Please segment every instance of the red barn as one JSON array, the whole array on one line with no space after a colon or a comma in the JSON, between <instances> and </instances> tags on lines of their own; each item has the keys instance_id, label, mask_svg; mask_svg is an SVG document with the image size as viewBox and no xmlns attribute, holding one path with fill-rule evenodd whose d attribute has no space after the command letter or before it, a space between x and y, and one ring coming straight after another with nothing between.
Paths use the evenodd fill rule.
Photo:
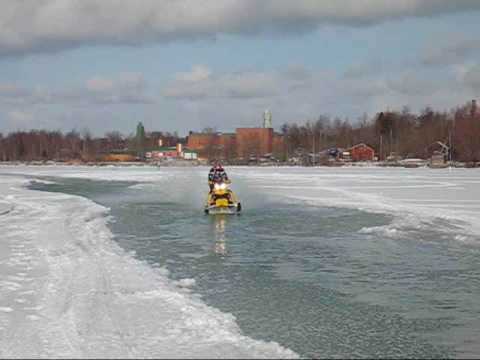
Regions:
<instances>
[{"instance_id":1,"label":"red barn","mask_svg":"<svg viewBox=\"0 0 480 360\"><path fill-rule=\"evenodd\" d=\"M363 143L362 143L355 145L347 150L351 153L350 154L352 161L373 161L375 157L375 152L373 148Z\"/></svg>"}]
</instances>

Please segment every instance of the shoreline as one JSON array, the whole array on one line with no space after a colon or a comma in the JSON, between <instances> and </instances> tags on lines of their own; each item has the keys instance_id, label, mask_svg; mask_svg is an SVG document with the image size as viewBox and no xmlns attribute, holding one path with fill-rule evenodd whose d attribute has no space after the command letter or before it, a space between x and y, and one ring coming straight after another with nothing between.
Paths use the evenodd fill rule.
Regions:
<instances>
[{"instance_id":1,"label":"shoreline","mask_svg":"<svg viewBox=\"0 0 480 360\"><path fill-rule=\"evenodd\" d=\"M320 164L322 165L309 165L282 163L274 164L270 163L244 164L231 164L225 163L225 166L234 167L258 167L275 168L282 167L321 168L357 167L378 168L405 168L410 169L419 168L442 169L460 168L471 169L480 168L480 163L474 164L456 163L439 166L430 166L426 161L418 164L401 164L395 163L373 162L334 163L330 165ZM211 166L206 162L175 161L162 163L138 162L73 162L51 161L14 161L10 162L0 162L0 166L58 166L73 167L77 166L88 167L194 167Z\"/></svg>"}]
</instances>

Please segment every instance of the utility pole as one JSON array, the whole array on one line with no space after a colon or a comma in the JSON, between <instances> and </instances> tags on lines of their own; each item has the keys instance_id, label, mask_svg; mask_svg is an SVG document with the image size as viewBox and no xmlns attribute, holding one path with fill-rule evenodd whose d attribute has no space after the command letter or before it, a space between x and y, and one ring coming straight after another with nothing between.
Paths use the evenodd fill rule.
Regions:
<instances>
[{"instance_id":1,"label":"utility pole","mask_svg":"<svg viewBox=\"0 0 480 360\"><path fill-rule=\"evenodd\" d=\"M449 131L449 146L448 153L449 165L451 165L452 159L452 140L451 131Z\"/></svg>"},{"instance_id":2,"label":"utility pole","mask_svg":"<svg viewBox=\"0 0 480 360\"><path fill-rule=\"evenodd\" d=\"M381 133L380 136L380 160L383 160L383 137Z\"/></svg>"},{"instance_id":3,"label":"utility pole","mask_svg":"<svg viewBox=\"0 0 480 360\"><path fill-rule=\"evenodd\" d=\"M456 119L455 115L454 115L452 123L451 131L449 132L450 142L449 147L450 145L450 156L452 159L453 149L454 151L454 146L452 140L454 139L455 135ZM453 136L452 138L452 134L453 132Z\"/></svg>"},{"instance_id":4,"label":"utility pole","mask_svg":"<svg viewBox=\"0 0 480 360\"><path fill-rule=\"evenodd\" d=\"M390 129L390 156L392 152L393 134L393 130L391 126Z\"/></svg>"},{"instance_id":5,"label":"utility pole","mask_svg":"<svg viewBox=\"0 0 480 360\"><path fill-rule=\"evenodd\" d=\"M285 148L285 160L288 164L289 154L289 136L287 133L285 136L284 134L285 144L284 142Z\"/></svg>"},{"instance_id":6,"label":"utility pole","mask_svg":"<svg viewBox=\"0 0 480 360\"><path fill-rule=\"evenodd\" d=\"M312 134L312 150L313 154L312 165L315 166L315 133L313 129Z\"/></svg>"}]
</instances>

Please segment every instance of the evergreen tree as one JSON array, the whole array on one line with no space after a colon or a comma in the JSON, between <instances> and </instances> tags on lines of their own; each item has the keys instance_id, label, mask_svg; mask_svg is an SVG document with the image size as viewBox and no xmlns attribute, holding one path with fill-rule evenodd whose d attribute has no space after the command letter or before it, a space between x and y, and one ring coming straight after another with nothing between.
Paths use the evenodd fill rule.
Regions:
<instances>
[{"instance_id":1,"label":"evergreen tree","mask_svg":"<svg viewBox=\"0 0 480 360\"><path fill-rule=\"evenodd\" d=\"M145 130L143 125L140 121L137 126L135 140L135 149L137 153L137 156L142 157L144 156L145 148Z\"/></svg>"}]
</instances>

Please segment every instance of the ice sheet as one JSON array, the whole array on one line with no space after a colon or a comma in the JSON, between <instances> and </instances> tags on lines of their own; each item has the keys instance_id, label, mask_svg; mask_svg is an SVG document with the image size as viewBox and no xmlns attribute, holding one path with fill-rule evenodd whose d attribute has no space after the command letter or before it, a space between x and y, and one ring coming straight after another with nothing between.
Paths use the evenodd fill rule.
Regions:
<instances>
[{"instance_id":1,"label":"ice sheet","mask_svg":"<svg viewBox=\"0 0 480 360\"><path fill-rule=\"evenodd\" d=\"M207 306L194 296L194 279L171 282L166 273L139 262L113 244L107 225L109 211L83 198L25 190L23 186L28 180L18 174L40 177L46 176L142 182L131 187L132 191L152 191L188 171L203 180L209 168L186 169L137 167L0 166L0 226L2 233L0 250L0 357L57 356L66 357L290 357L295 355L277 344L256 341L242 336L233 317ZM480 245L480 169L434 169L358 168L271 168L229 167L227 171L247 210L252 205L243 197L242 189L282 202L306 203L313 207L330 206L349 207L367 211L391 214L394 220L389 225L361 228L361 234L379 233L386 238L402 237L411 230L428 231L434 227L451 234L456 242Z\"/></svg>"},{"instance_id":2,"label":"ice sheet","mask_svg":"<svg viewBox=\"0 0 480 360\"><path fill-rule=\"evenodd\" d=\"M228 167L227 170L237 189L239 182L257 191L284 201L299 201L308 203L314 206L330 206L351 207L368 211L394 214L396 218L394 226L404 226L422 227L422 221L443 220L445 224L452 225L451 231L461 230L460 239L465 237L472 241L477 240L480 235L480 224L477 220L480 215L480 169L439 169L419 168L415 169L368 167L316 168L294 167ZM28 174L32 176L51 176L139 182L145 184L133 185L131 189L140 190L146 186L171 180L187 171L198 174L201 179L209 169L205 167L189 168L163 168L143 166L118 167L64 166L0 166L0 173L21 174Z\"/></svg>"},{"instance_id":3,"label":"ice sheet","mask_svg":"<svg viewBox=\"0 0 480 360\"><path fill-rule=\"evenodd\" d=\"M477 220L480 216L480 169L438 169L420 168L414 169L371 167L345 167L339 168L319 167L315 168L295 167L227 167L228 174L234 181L235 188L241 185L280 201L290 202L294 201L307 203L313 206L335 206L356 208L361 210L391 214L395 216L395 221L386 231L392 233L391 229L406 228L422 228L425 222L435 221L438 226L444 225L453 232L458 232L458 239L472 243L480 243L480 224ZM119 181L132 181L144 184L130 186L135 191L162 182L167 182L188 171L203 178L208 171L207 167L187 168L163 168L143 166L122 167L118 166L102 167L80 166L0 166L0 173L21 174L28 174L32 176L47 176Z\"/></svg>"},{"instance_id":4,"label":"ice sheet","mask_svg":"<svg viewBox=\"0 0 480 360\"><path fill-rule=\"evenodd\" d=\"M27 190L23 186L26 180L18 176L0 176L0 197L3 209L9 210L0 217L2 236L0 246L0 357L26 357L109 358L113 357L202 358L225 358L296 357L293 352L275 343L258 341L242 335L233 316L209 307L191 293L190 287L195 286L192 278L174 282L168 279L166 270L155 269L135 259L116 245L107 226L108 210L86 199L68 195Z\"/></svg>"},{"instance_id":5,"label":"ice sheet","mask_svg":"<svg viewBox=\"0 0 480 360\"><path fill-rule=\"evenodd\" d=\"M275 169L253 168L235 169L230 176L243 179L248 182L250 187L255 188L277 199L289 202L296 201L306 203L312 206L331 206L348 207L373 212L392 214L396 219L386 227L378 227L369 231L377 230L389 236L394 236L404 229L420 229L434 226L444 231L458 233L457 239L474 244L480 244L480 225L477 220L480 216L480 169L434 169L422 168L416 169L365 167L359 168L355 167L335 168L319 167L321 168L279 168Z\"/></svg>"}]
</instances>

